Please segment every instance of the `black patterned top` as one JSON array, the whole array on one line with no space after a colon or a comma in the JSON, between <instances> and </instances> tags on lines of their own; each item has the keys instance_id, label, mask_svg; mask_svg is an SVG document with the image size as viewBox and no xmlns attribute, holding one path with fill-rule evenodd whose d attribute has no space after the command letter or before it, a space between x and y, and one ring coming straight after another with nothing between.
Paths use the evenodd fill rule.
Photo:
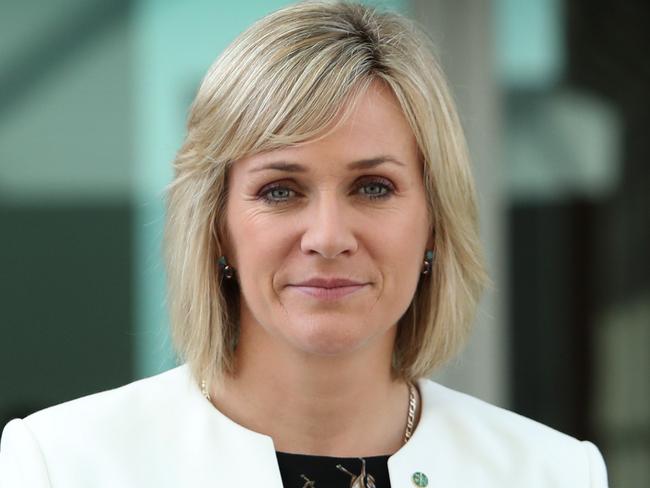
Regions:
<instances>
[{"instance_id":1,"label":"black patterned top","mask_svg":"<svg viewBox=\"0 0 650 488\"><path fill-rule=\"evenodd\" d=\"M367 488L390 488L390 484L387 463L389 455L360 458L344 458L285 453L276 451L281 476L284 488L348 488L361 476L364 483L355 485Z\"/></svg>"}]
</instances>

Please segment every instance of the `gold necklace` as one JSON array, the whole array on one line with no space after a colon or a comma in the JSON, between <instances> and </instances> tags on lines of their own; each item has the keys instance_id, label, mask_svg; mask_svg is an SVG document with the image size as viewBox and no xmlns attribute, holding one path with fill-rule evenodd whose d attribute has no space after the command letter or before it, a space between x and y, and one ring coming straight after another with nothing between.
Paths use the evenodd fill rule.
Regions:
<instances>
[{"instance_id":1,"label":"gold necklace","mask_svg":"<svg viewBox=\"0 0 650 488\"><path fill-rule=\"evenodd\" d=\"M403 438L403 444L406 444L411 437L415 426L415 420L418 404L418 396L416 387L412 382L408 382L409 392L409 397L407 421L405 432ZM200 385L202 394L207 400L211 402L210 396L208 392L205 380L202 380Z\"/></svg>"}]
</instances>

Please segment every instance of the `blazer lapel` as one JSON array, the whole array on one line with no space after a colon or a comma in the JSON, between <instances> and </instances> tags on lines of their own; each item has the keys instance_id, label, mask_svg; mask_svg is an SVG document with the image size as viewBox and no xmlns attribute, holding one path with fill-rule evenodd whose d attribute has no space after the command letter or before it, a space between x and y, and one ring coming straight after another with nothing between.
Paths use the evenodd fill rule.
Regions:
<instances>
[{"instance_id":1,"label":"blazer lapel","mask_svg":"<svg viewBox=\"0 0 650 488\"><path fill-rule=\"evenodd\" d=\"M192 446L187 467L187 479L195 480L194 486L208 486L216 488L228 488L238 486L255 486L273 488L283 488L273 442L271 437L249 430L235 423L216 409L202 394L187 368L185 386L188 390L186 395L181 395L187 399L185 426L186 440L180 440L179 446Z\"/></svg>"}]
</instances>

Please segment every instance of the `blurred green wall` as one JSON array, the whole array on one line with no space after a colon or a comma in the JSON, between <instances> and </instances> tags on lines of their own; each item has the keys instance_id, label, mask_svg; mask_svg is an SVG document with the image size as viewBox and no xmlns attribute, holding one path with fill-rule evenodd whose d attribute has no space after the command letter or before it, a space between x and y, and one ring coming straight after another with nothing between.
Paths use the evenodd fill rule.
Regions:
<instances>
[{"instance_id":1,"label":"blurred green wall","mask_svg":"<svg viewBox=\"0 0 650 488\"><path fill-rule=\"evenodd\" d=\"M0 59L0 426L8 419L71 398L120 384L132 378L134 365L131 342L133 297L131 242L133 238L132 212L133 122L132 56L133 44L128 1L56 0L49 2L3 2L0 23L2 46Z\"/></svg>"}]
</instances>

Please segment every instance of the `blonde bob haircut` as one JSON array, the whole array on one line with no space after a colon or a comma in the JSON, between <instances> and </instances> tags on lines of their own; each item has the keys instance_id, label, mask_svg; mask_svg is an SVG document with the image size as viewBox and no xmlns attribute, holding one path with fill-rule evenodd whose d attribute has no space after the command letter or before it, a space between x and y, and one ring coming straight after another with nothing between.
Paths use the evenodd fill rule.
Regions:
<instances>
[{"instance_id":1,"label":"blonde bob haircut","mask_svg":"<svg viewBox=\"0 0 650 488\"><path fill-rule=\"evenodd\" d=\"M421 278L409 308L399 320L392 365L394 377L412 380L428 375L457 352L466 338L486 279L479 239L474 188L463 131L443 74L426 35L410 21L396 13L382 12L367 6L345 2L316 2L300 3L275 12L256 22L231 43L207 72L190 109L186 138L174 161L174 179L168 188L165 245L172 335L181 360L187 362L197 380L218 381L235 371L234 353L238 336L240 290L236 279L223 280L217 262L227 247L226 213L228 168L242 157L318 138L346 117L358 96L376 81L390 88L401 106L419 146L436 255L431 273Z\"/></svg>"}]
</instances>

